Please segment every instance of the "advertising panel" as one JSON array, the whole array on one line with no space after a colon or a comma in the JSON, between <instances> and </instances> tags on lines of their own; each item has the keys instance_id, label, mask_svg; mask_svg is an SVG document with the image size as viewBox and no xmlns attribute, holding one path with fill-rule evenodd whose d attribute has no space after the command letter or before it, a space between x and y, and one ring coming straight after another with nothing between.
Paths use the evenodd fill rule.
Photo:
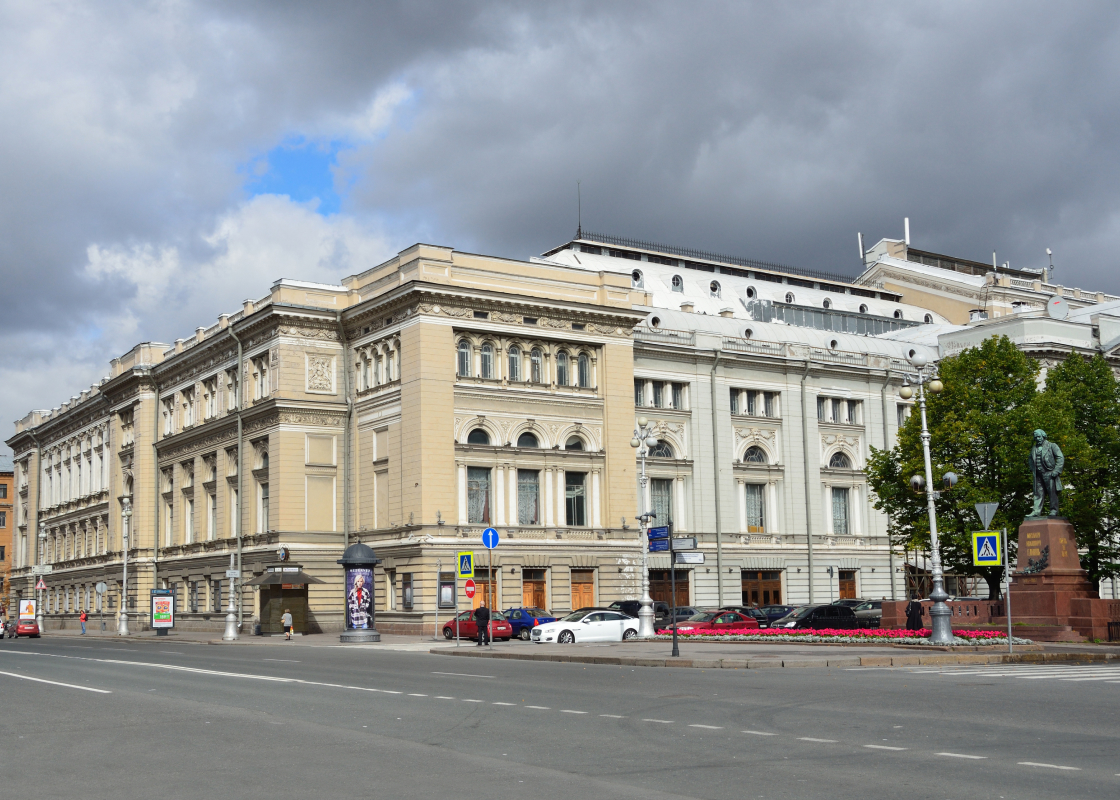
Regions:
<instances>
[{"instance_id":1,"label":"advertising panel","mask_svg":"<svg viewBox=\"0 0 1120 800\"><path fill-rule=\"evenodd\" d=\"M151 590L151 628L155 630L173 628L175 619L175 598L171 591L166 589Z\"/></svg>"},{"instance_id":2,"label":"advertising panel","mask_svg":"<svg viewBox=\"0 0 1120 800\"><path fill-rule=\"evenodd\" d=\"M346 570L347 615L346 622L348 629L367 629L372 627L373 615L373 570L369 567L351 567Z\"/></svg>"},{"instance_id":3,"label":"advertising panel","mask_svg":"<svg viewBox=\"0 0 1120 800\"><path fill-rule=\"evenodd\" d=\"M36 615L36 601L32 599L19 599L19 620L34 620Z\"/></svg>"}]
</instances>

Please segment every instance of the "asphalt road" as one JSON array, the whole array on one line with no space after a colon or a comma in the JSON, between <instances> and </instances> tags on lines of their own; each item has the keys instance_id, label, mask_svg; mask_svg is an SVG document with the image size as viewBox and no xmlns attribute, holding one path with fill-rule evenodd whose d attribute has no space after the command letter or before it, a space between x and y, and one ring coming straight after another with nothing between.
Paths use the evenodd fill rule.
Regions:
<instances>
[{"instance_id":1,"label":"asphalt road","mask_svg":"<svg viewBox=\"0 0 1120 800\"><path fill-rule=\"evenodd\" d=\"M46 640L0 641L0 735L0 785L4 796L97 798L222 797L531 798L983 798L1092 798L1120 796L1120 666L946 668L713 670L640 668L451 658L420 653L273 644L222 647L173 642Z\"/></svg>"}]
</instances>

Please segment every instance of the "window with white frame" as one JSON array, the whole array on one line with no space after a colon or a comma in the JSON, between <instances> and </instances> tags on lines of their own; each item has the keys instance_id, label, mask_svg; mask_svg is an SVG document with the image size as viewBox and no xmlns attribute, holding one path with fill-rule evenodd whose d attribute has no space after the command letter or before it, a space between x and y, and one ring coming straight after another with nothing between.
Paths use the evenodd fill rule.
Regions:
<instances>
[{"instance_id":1,"label":"window with white frame","mask_svg":"<svg viewBox=\"0 0 1120 800\"><path fill-rule=\"evenodd\" d=\"M765 533L765 486L760 484L744 484L745 498L746 524L748 533Z\"/></svg>"},{"instance_id":2,"label":"window with white frame","mask_svg":"<svg viewBox=\"0 0 1120 800\"><path fill-rule=\"evenodd\" d=\"M207 540L213 540L217 538L217 499L215 493L207 493Z\"/></svg>"},{"instance_id":3,"label":"window with white frame","mask_svg":"<svg viewBox=\"0 0 1120 800\"><path fill-rule=\"evenodd\" d=\"M203 398L204 418L208 420L216 417L218 412L217 404L218 382L217 376L203 382Z\"/></svg>"},{"instance_id":4,"label":"window with white frame","mask_svg":"<svg viewBox=\"0 0 1120 800\"><path fill-rule=\"evenodd\" d=\"M193 389L188 389L181 392L183 413L183 426L188 427L192 426L196 423L195 414L195 393Z\"/></svg>"},{"instance_id":5,"label":"window with white frame","mask_svg":"<svg viewBox=\"0 0 1120 800\"><path fill-rule=\"evenodd\" d=\"M565 472L565 481L566 525L581 527L587 525L586 502L586 473L580 472Z\"/></svg>"},{"instance_id":6,"label":"window with white frame","mask_svg":"<svg viewBox=\"0 0 1120 800\"><path fill-rule=\"evenodd\" d=\"M508 351L508 373L507 377L510 382L516 382L521 380L521 349L516 345L511 345Z\"/></svg>"},{"instance_id":7,"label":"window with white frame","mask_svg":"<svg viewBox=\"0 0 1120 800\"><path fill-rule=\"evenodd\" d=\"M492 343L487 342L482 345L480 352L480 369L479 374L481 378L491 379L495 377L494 370L494 347Z\"/></svg>"},{"instance_id":8,"label":"window with white frame","mask_svg":"<svg viewBox=\"0 0 1120 800\"><path fill-rule=\"evenodd\" d=\"M518 469L517 474L517 493L518 525L540 525L540 501L539 470Z\"/></svg>"},{"instance_id":9,"label":"window with white frame","mask_svg":"<svg viewBox=\"0 0 1120 800\"><path fill-rule=\"evenodd\" d=\"M189 544L194 541L194 502L193 497L187 497L184 503L184 543Z\"/></svg>"},{"instance_id":10,"label":"window with white frame","mask_svg":"<svg viewBox=\"0 0 1120 800\"><path fill-rule=\"evenodd\" d=\"M225 374L227 402L227 411L232 411L236 410L238 402L237 368L226 370Z\"/></svg>"},{"instance_id":11,"label":"window with white frame","mask_svg":"<svg viewBox=\"0 0 1120 800\"><path fill-rule=\"evenodd\" d=\"M257 533L264 533L270 530L269 523L269 482L260 482L258 490L258 500Z\"/></svg>"},{"instance_id":12,"label":"window with white frame","mask_svg":"<svg viewBox=\"0 0 1120 800\"><path fill-rule=\"evenodd\" d=\"M467 499L468 523L490 523L490 498L491 472L490 468L474 467L468 467L467 474Z\"/></svg>"},{"instance_id":13,"label":"window with white frame","mask_svg":"<svg viewBox=\"0 0 1120 800\"><path fill-rule=\"evenodd\" d=\"M461 340L458 345L457 350L457 371L459 377L471 377L472 373L471 366L471 344L466 340Z\"/></svg>"},{"instance_id":14,"label":"window with white frame","mask_svg":"<svg viewBox=\"0 0 1120 800\"><path fill-rule=\"evenodd\" d=\"M846 487L831 487L832 508L833 534L838 535L848 535L850 531L850 489Z\"/></svg>"},{"instance_id":15,"label":"window with white frame","mask_svg":"<svg viewBox=\"0 0 1120 800\"><path fill-rule=\"evenodd\" d=\"M673 479L652 478L650 482L651 502L652 510L656 516L655 521L656 526L665 526L673 523Z\"/></svg>"},{"instance_id":16,"label":"window with white frame","mask_svg":"<svg viewBox=\"0 0 1120 800\"><path fill-rule=\"evenodd\" d=\"M269 392L269 374L267 356L253 360L254 400L259 400L268 396Z\"/></svg>"},{"instance_id":17,"label":"window with white frame","mask_svg":"<svg viewBox=\"0 0 1120 800\"><path fill-rule=\"evenodd\" d=\"M556 354L556 382L558 386L568 386L570 382L569 379L569 356L566 351L562 350Z\"/></svg>"},{"instance_id":18,"label":"window with white frame","mask_svg":"<svg viewBox=\"0 0 1120 800\"><path fill-rule=\"evenodd\" d=\"M163 432L165 436L173 434L174 430L175 402L173 397L162 401Z\"/></svg>"}]
</instances>

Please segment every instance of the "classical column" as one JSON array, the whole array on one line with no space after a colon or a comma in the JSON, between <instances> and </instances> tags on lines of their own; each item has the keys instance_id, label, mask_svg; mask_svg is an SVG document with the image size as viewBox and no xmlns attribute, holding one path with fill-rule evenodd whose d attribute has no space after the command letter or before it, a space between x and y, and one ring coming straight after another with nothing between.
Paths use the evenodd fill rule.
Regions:
<instances>
[{"instance_id":1,"label":"classical column","mask_svg":"<svg viewBox=\"0 0 1120 800\"><path fill-rule=\"evenodd\" d=\"M644 385L643 394L644 405L647 407L654 407L653 380L646 380Z\"/></svg>"},{"instance_id":2,"label":"classical column","mask_svg":"<svg viewBox=\"0 0 1120 800\"><path fill-rule=\"evenodd\" d=\"M557 526L563 526L567 524L566 513L566 501L565 470L558 468L555 472L556 482L556 510Z\"/></svg>"},{"instance_id":3,"label":"classical column","mask_svg":"<svg viewBox=\"0 0 1120 800\"><path fill-rule=\"evenodd\" d=\"M850 489L851 496L850 503L851 529L852 535L857 536L862 536L862 519L859 508L860 500L860 487L854 484Z\"/></svg>"},{"instance_id":4,"label":"classical column","mask_svg":"<svg viewBox=\"0 0 1120 800\"><path fill-rule=\"evenodd\" d=\"M494 483L495 487L495 499L496 513L494 522L497 526L505 525L505 482L506 466L496 466Z\"/></svg>"},{"instance_id":5,"label":"classical column","mask_svg":"<svg viewBox=\"0 0 1120 800\"><path fill-rule=\"evenodd\" d=\"M517 495L517 469L512 467L508 469L508 482L509 490L508 494L509 516L509 525L515 525L519 524L518 500Z\"/></svg>"},{"instance_id":6,"label":"classical column","mask_svg":"<svg viewBox=\"0 0 1120 800\"><path fill-rule=\"evenodd\" d=\"M593 470L591 477L592 479L591 494L592 526L598 529L601 525L600 502L600 470Z\"/></svg>"},{"instance_id":7,"label":"classical column","mask_svg":"<svg viewBox=\"0 0 1120 800\"><path fill-rule=\"evenodd\" d=\"M823 505L825 521L825 527L826 535L833 536L833 522L831 492L831 484L825 483L823 486Z\"/></svg>"},{"instance_id":8,"label":"classical column","mask_svg":"<svg viewBox=\"0 0 1120 800\"><path fill-rule=\"evenodd\" d=\"M687 507L685 501L684 480L684 476L677 476L673 484L673 490L674 494L673 501L675 509L674 515L674 530L686 531L689 530L688 519L686 512Z\"/></svg>"},{"instance_id":9,"label":"classical column","mask_svg":"<svg viewBox=\"0 0 1120 800\"><path fill-rule=\"evenodd\" d=\"M468 524L467 494L467 469L465 465L460 464L458 467L459 501L459 524L464 525Z\"/></svg>"},{"instance_id":10,"label":"classical column","mask_svg":"<svg viewBox=\"0 0 1120 800\"><path fill-rule=\"evenodd\" d=\"M549 527L554 525L554 517L552 468L546 468L543 472L544 482L544 505L545 517L544 524Z\"/></svg>"},{"instance_id":11,"label":"classical column","mask_svg":"<svg viewBox=\"0 0 1120 800\"><path fill-rule=\"evenodd\" d=\"M739 528L741 533L747 533L748 531L746 512L745 480L741 478L737 478L737 490L739 514L740 524Z\"/></svg>"},{"instance_id":12,"label":"classical column","mask_svg":"<svg viewBox=\"0 0 1120 800\"><path fill-rule=\"evenodd\" d=\"M764 521L767 533L778 534L779 530L777 509L778 507L776 489L776 481L770 480L767 485L767 505L764 511L765 514Z\"/></svg>"}]
</instances>

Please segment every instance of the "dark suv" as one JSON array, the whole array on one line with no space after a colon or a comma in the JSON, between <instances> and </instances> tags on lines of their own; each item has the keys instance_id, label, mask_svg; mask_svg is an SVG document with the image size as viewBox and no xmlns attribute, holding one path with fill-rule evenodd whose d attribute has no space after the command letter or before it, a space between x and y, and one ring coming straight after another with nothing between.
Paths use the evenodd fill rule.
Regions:
<instances>
[{"instance_id":1,"label":"dark suv","mask_svg":"<svg viewBox=\"0 0 1120 800\"><path fill-rule=\"evenodd\" d=\"M855 629L861 626L852 609L846 606L828 605L800 606L771 624L771 628L816 629Z\"/></svg>"},{"instance_id":2,"label":"dark suv","mask_svg":"<svg viewBox=\"0 0 1120 800\"><path fill-rule=\"evenodd\" d=\"M637 618L641 605L640 601L636 600L623 600L611 603L608 608L612 610L620 611L629 616ZM663 628L668 622L670 614L670 609L667 603L659 601L654 601L653 605L654 615L654 625L655 629Z\"/></svg>"}]
</instances>

